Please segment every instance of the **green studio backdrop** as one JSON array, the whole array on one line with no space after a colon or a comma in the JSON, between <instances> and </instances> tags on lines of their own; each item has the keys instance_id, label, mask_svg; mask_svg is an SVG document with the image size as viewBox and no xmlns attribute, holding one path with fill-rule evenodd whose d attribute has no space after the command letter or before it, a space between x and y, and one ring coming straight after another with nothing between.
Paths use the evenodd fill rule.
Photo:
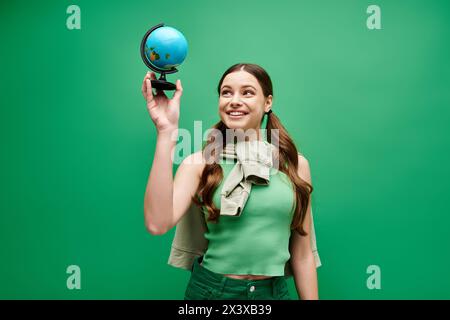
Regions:
<instances>
[{"instance_id":1,"label":"green studio backdrop","mask_svg":"<svg viewBox=\"0 0 450 320\"><path fill-rule=\"evenodd\" d=\"M450 299L449 210L450 151L449 146L450 84L450 4L446 1L233 1L176 1L38 1L13 1L0 3L1 63L1 135L0 298L59 299L182 299L190 272L166 265L175 228L163 236L153 236L145 230L143 215L143 196L155 149L156 133L140 90L146 70L139 53L140 40L147 29L161 21L182 31L189 43L188 56L176 74L168 75L168 81L182 80L184 91L182 99L180 126L193 132L195 121L202 121L203 131L218 121L216 85L225 69L236 62L250 62L262 65L271 75L274 86L274 109L310 164L314 190L312 200L319 252L324 266L318 269L319 292L321 299ZM377 4L381 10L381 30L369 30L366 24L368 5ZM81 29L68 30L66 7L77 4L81 11ZM66 283L69 265L78 265L81 271L81 289L69 290ZM370 290L367 285L368 267L373 265L380 267L382 288ZM295 285L291 277L289 289L296 299Z\"/></svg>"}]
</instances>

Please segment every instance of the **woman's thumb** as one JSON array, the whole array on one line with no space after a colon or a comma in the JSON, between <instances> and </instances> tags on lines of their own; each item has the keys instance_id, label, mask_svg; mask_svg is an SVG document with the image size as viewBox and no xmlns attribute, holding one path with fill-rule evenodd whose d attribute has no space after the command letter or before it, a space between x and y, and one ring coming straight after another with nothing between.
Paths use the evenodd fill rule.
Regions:
<instances>
[{"instance_id":1,"label":"woman's thumb","mask_svg":"<svg viewBox=\"0 0 450 320\"><path fill-rule=\"evenodd\" d=\"M176 82L176 90L174 94L173 99L175 99L179 100L181 98L183 90L181 83L181 80L178 79Z\"/></svg>"}]
</instances>

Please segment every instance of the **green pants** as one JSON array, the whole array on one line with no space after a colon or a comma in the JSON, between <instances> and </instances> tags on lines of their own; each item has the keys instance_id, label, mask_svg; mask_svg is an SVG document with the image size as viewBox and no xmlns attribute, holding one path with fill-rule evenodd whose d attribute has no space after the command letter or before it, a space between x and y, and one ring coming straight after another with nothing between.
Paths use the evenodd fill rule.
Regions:
<instances>
[{"instance_id":1,"label":"green pants","mask_svg":"<svg viewBox=\"0 0 450 320\"><path fill-rule=\"evenodd\" d=\"M202 256L194 260L190 278L185 293L184 300L226 300L230 299L241 300L291 300L290 298L285 276L278 276L267 279L257 280L233 279L207 269L199 264L203 257Z\"/></svg>"}]
</instances>

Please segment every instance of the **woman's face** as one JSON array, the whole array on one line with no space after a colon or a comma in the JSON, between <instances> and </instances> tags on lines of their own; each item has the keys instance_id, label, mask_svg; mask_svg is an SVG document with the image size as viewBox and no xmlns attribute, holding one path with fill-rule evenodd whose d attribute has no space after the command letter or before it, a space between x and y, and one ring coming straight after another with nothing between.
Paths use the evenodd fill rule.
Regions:
<instances>
[{"instance_id":1,"label":"woman's face","mask_svg":"<svg viewBox=\"0 0 450 320\"><path fill-rule=\"evenodd\" d=\"M264 113L270 110L272 103L272 95L265 97L262 89L257 79L251 74L245 71L240 70L228 74L224 79L221 85L219 100L219 114L222 121L229 129L241 129L245 130L252 129L258 130Z\"/></svg>"}]
</instances>

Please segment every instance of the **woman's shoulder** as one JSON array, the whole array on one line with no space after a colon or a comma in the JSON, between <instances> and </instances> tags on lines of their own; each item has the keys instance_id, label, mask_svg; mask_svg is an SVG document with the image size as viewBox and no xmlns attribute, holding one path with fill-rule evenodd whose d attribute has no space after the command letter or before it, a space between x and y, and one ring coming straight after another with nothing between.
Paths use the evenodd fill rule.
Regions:
<instances>
[{"instance_id":1,"label":"woman's shoulder","mask_svg":"<svg viewBox=\"0 0 450 320\"><path fill-rule=\"evenodd\" d=\"M298 154L298 162L299 166L304 165L302 166L306 165L309 165L309 163L307 159L303 154L299 153Z\"/></svg>"},{"instance_id":2,"label":"woman's shoulder","mask_svg":"<svg viewBox=\"0 0 450 320\"><path fill-rule=\"evenodd\" d=\"M189 155L182 161L182 165L185 166L190 166L196 171L200 174L202 173L205 166L206 162L204 158L202 150L200 150Z\"/></svg>"},{"instance_id":3,"label":"woman's shoulder","mask_svg":"<svg viewBox=\"0 0 450 320\"><path fill-rule=\"evenodd\" d=\"M311 181L311 177L309 161L307 160L305 156L299 153L298 156L298 169L297 171L299 176L304 180L305 180L310 183Z\"/></svg>"}]
</instances>

